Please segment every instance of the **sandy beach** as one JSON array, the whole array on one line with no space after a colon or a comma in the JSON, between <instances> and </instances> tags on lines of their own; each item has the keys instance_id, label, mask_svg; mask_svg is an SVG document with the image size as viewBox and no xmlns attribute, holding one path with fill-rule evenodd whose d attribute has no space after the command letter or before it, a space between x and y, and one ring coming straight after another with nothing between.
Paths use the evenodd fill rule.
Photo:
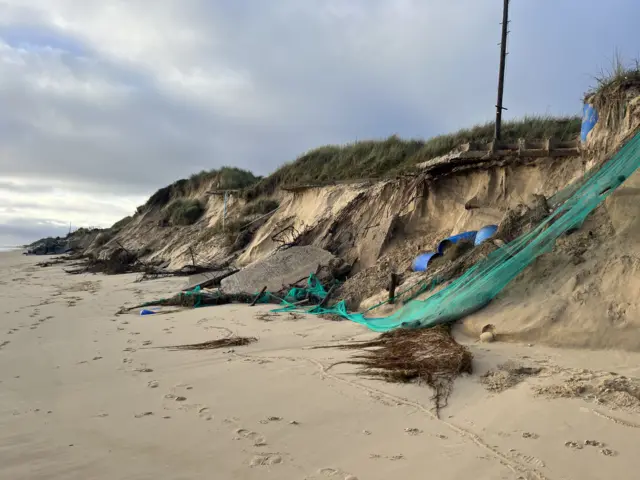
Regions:
<instances>
[{"instance_id":1,"label":"sandy beach","mask_svg":"<svg viewBox=\"0 0 640 480\"><path fill-rule=\"evenodd\" d=\"M474 356L474 374L457 380L448 405L436 419L430 402L431 390L426 386L389 384L356 376L349 364L331 365L349 357L350 352L309 347L375 336L357 324L286 314L264 316L271 306L228 305L151 316L115 315L120 307L174 294L185 281L175 278L136 283L136 276L66 275L60 266L36 267L43 257L25 257L16 253L0 253L0 479L290 479L383 480L392 479L634 479L638 477L640 424L637 405L618 397L578 396L562 398L562 391L548 386L623 377L640 377L640 355L627 352L556 350L540 346L466 341ZM155 347L201 342L231 334L258 337L257 343L222 350L172 351ZM496 367L507 362L523 366L514 377ZM556 395L535 394L543 390Z\"/></svg>"}]
</instances>

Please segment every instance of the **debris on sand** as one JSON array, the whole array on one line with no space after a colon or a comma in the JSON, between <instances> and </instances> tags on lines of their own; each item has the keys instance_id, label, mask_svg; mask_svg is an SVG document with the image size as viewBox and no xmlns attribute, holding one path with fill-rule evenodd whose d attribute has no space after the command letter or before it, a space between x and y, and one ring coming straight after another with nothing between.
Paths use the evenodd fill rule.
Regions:
<instances>
[{"instance_id":1,"label":"debris on sand","mask_svg":"<svg viewBox=\"0 0 640 480\"><path fill-rule=\"evenodd\" d=\"M640 379L630 378L610 372L594 372L587 370L577 371L561 384L538 386L535 390L536 394L550 398L580 398L604 405L612 409L620 409L636 413L640 412Z\"/></svg>"},{"instance_id":2,"label":"debris on sand","mask_svg":"<svg viewBox=\"0 0 640 480\"><path fill-rule=\"evenodd\" d=\"M337 348L345 350L364 350L364 352L354 355L351 360L343 362L360 366L359 374L364 376L383 379L390 382L403 383L415 382L425 383L434 389L433 401L436 414L445 406L452 389L454 379L464 373L472 374L472 355L468 348L457 343L446 326L438 326L430 329L398 329L384 333L374 340L357 342L333 346L325 346L317 348Z\"/></svg>"},{"instance_id":3,"label":"debris on sand","mask_svg":"<svg viewBox=\"0 0 640 480\"><path fill-rule=\"evenodd\" d=\"M513 361L508 361L482 375L480 381L488 391L498 393L502 392L519 384L527 377L538 375L542 370L542 368L536 367L531 367L523 366Z\"/></svg>"},{"instance_id":4,"label":"debris on sand","mask_svg":"<svg viewBox=\"0 0 640 480\"><path fill-rule=\"evenodd\" d=\"M172 350L203 350L216 349L239 346L245 346L258 341L258 339L254 337L247 337L231 336L226 338L199 343L164 347L160 348Z\"/></svg>"}]
</instances>

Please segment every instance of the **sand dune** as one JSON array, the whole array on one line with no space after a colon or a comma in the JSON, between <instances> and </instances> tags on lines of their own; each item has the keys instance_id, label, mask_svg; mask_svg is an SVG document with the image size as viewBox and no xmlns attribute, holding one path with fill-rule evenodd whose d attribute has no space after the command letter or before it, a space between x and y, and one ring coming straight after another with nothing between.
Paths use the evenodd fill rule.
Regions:
<instances>
[{"instance_id":1,"label":"sand dune","mask_svg":"<svg viewBox=\"0 0 640 480\"><path fill-rule=\"evenodd\" d=\"M121 306L172 294L184 280L165 279L135 284L135 276L68 276L57 266L42 269L34 265L39 259L4 252L0 258L0 479L340 479L518 479L636 479L640 461L636 452L640 434L640 416L632 394L605 393L597 386L626 376L633 385L640 372L640 355L617 351L587 352L498 343L486 344L469 343L474 355L475 375L457 380L449 405L437 420L431 410L429 388L416 385L393 385L359 378L347 364L328 367L350 353L333 349L309 350L311 346L373 336L356 324L281 314L259 318L270 307L222 306L152 316L114 315ZM213 340L232 334L258 337L252 345L215 350L171 351L156 347ZM571 385L593 385L593 389L570 389Z\"/></svg>"}]
</instances>

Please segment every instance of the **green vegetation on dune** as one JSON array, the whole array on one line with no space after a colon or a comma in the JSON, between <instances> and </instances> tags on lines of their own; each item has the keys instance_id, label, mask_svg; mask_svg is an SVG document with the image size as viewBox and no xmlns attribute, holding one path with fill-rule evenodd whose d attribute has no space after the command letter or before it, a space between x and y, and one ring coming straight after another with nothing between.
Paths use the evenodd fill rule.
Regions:
<instances>
[{"instance_id":1,"label":"green vegetation on dune","mask_svg":"<svg viewBox=\"0 0 640 480\"><path fill-rule=\"evenodd\" d=\"M165 217L172 225L179 226L184 226L191 225L200 219L206 209L198 199L185 199L179 198L172 201L165 209Z\"/></svg>"},{"instance_id":2,"label":"green vegetation on dune","mask_svg":"<svg viewBox=\"0 0 640 480\"><path fill-rule=\"evenodd\" d=\"M612 60L610 68L601 70L594 78L596 82L595 87L585 93L585 100L594 96L602 96L617 90L624 90L630 87L640 87L640 59L637 59L627 64L618 52Z\"/></svg>"},{"instance_id":3,"label":"green vegetation on dune","mask_svg":"<svg viewBox=\"0 0 640 480\"><path fill-rule=\"evenodd\" d=\"M273 193L279 186L321 183L339 181L389 177L404 173L417 164L445 154L464 143L473 142L492 142L494 131L494 123L487 123L450 134L437 136L425 141L419 140L403 140L394 135L384 140L362 141L341 146L332 145L320 147L306 153L293 162L284 165L246 190L246 198L250 200ZM580 117L534 117L503 123L502 131L503 141L514 142L521 138L532 140L553 137L559 140L573 140L579 135L581 124Z\"/></svg>"},{"instance_id":4,"label":"green vegetation on dune","mask_svg":"<svg viewBox=\"0 0 640 480\"><path fill-rule=\"evenodd\" d=\"M207 186L213 189L243 189L259 181L261 177L255 175L249 171L233 167L222 167L222 168L209 171L204 171L194 174L188 179L182 179L158 190L149 198L145 205L147 207L161 207L167 205L172 201L196 192Z\"/></svg>"},{"instance_id":5,"label":"green vegetation on dune","mask_svg":"<svg viewBox=\"0 0 640 480\"><path fill-rule=\"evenodd\" d=\"M327 145L309 151L293 161L282 166L270 175L263 178L245 170L229 167L194 174L188 179L179 180L153 194L145 204L145 208L164 207L177 200L207 188L214 189L244 190L245 199L252 202L270 196L281 186L290 185L318 184L365 179L379 179L391 177L408 172L417 164L445 154L464 143L473 142L489 142L493 140L494 123L487 123L450 134L437 136L427 140L410 139L404 140L395 135L383 140L361 141L344 145ZM575 139L579 134L581 123L580 117L539 117L534 116L504 123L502 133L504 142L516 142L519 138L540 139L551 137L561 140ZM272 205L266 204L247 206L247 213L265 213L264 209ZM171 222L188 222L187 218L174 218Z\"/></svg>"}]
</instances>

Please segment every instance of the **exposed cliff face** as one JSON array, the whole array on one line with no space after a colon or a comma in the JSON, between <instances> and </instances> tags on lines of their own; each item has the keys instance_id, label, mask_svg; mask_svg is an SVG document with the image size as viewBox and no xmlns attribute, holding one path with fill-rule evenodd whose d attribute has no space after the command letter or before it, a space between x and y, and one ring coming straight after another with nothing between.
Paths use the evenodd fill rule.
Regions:
<instances>
[{"instance_id":1,"label":"exposed cliff face","mask_svg":"<svg viewBox=\"0 0 640 480\"><path fill-rule=\"evenodd\" d=\"M255 223L258 227L250 241L237 259L238 265L245 265L272 253L281 243L294 241L298 236L300 243L322 247L354 264L356 271L373 267L380 257L411 242L415 247L398 268L409 266L413 254L432 247L434 242L450 234L498 222L508 207L527 201L532 194L550 195L584 173L585 163L580 157L558 159L544 158L525 165L515 158L504 166L491 167L481 170L471 170L431 180L416 176L369 184L345 184L278 192L280 208L269 217ZM231 246L225 242L227 235L218 232L224 212L224 196L207 194L210 187L206 185L186 198L202 201L205 208L202 218L191 226L173 226L163 223L165 207L153 208L136 216L116 235L104 245L94 242L89 251L98 254L114 247L118 241L129 249L150 252L147 259L168 261L173 269L191 262L190 246L201 261L205 261L231 254ZM246 202L236 194L231 194L227 202L227 225L232 224L241 214ZM246 217L247 224L254 218Z\"/></svg>"},{"instance_id":2,"label":"exposed cliff face","mask_svg":"<svg viewBox=\"0 0 640 480\"><path fill-rule=\"evenodd\" d=\"M592 99L602 118L591 133L581 156L536 158L501 157L499 161L466 162L385 181L302 187L271 192L280 207L267 215L247 209L247 202L240 191L230 191L226 204L218 181L200 181L197 188L178 191L181 201L201 204L202 216L190 226L176 226L168 222L169 198L141 210L110 239L96 238L88 251L101 256L121 243L128 249L146 252L146 259L167 262L172 269L191 263L193 253L200 264L234 254L239 267L268 256L283 243L319 246L353 264L358 286L357 303L380 293L381 280L392 270L405 271L419 252L433 249L439 240L453 234L499 222L507 210L519 204L529 203L535 194L549 197L600 164L637 131L640 125L640 89L635 84ZM487 308L464 321L465 329L476 334L486 322L496 324L502 337L566 345L608 346L619 340L628 348L640 349L640 337L626 334L636 326L640 305L636 297L639 284L629 280L640 273L640 251L637 240L640 226L637 213L640 202L640 176L637 172L588 219L581 231L558 242L557 250L540 258ZM226 209L226 229L221 228ZM567 335L568 330L582 334Z\"/></svg>"}]
</instances>

